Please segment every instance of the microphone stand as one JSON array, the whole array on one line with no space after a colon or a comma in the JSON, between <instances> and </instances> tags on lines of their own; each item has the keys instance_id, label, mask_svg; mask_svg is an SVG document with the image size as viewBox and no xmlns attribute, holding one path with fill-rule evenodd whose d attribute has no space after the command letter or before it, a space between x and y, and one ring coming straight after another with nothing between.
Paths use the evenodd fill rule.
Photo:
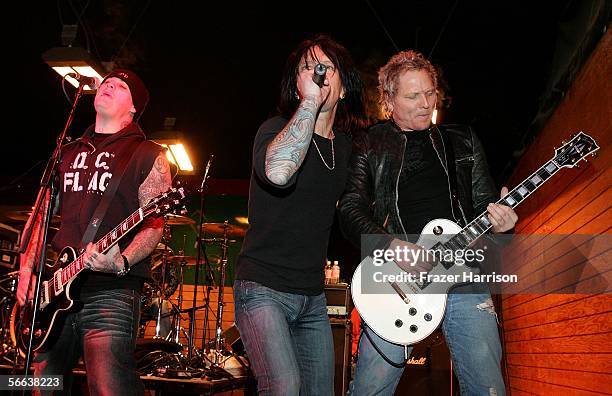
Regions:
<instances>
[{"instance_id":1,"label":"microphone stand","mask_svg":"<svg viewBox=\"0 0 612 396\"><path fill-rule=\"evenodd\" d=\"M40 183L41 186L32 216L32 221L22 241L22 251L29 243L32 236L32 232L36 224L35 220L43 210L48 190L49 200L49 204L44 215L44 219L39 227L42 231L42 242L39 254L36 270L36 278L32 316L29 331L29 338L24 369L24 375L28 375L31 364L34 329L36 322L40 305L40 290L42 282L42 274L46 257L48 230L51 220L57 191L53 182L57 174L57 169L61 159L61 148L74 117L75 111L78 103L83 94L83 88L84 84L80 83L78 88L67 120L63 130L57 140L54 152L48 163Z\"/></svg>"},{"instance_id":2,"label":"microphone stand","mask_svg":"<svg viewBox=\"0 0 612 396\"><path fill-rule=\"evenodd\" d=\"M195 334L195 310L199 307L196 307L197 292L199 277L199 273L201 254L202 233L204 213L204 194L209 171L214 155L211 155L206 166L200 189L200 209L198 237L196 244L198 245L195 270L193 297L193 304L190 313L190 324L188 346L188 358L191 360L193 353ZM205 322L203 331L206 332L206 322ZM205 252L206 263L209 263ZM206 315L208 312L208 307L206 304ZM205 302L208 304L209 300Z\"/></svg>"}]
</instances>

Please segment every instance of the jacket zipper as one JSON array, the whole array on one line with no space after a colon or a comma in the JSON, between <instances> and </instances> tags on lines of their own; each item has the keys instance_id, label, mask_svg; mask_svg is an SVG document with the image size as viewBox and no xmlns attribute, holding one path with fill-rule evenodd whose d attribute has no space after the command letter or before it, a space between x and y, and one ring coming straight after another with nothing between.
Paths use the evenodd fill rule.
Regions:
<instances>
[{"instance_id":1,"label":"jacket zipper","mask_svg":"<svg viewBox=\"0 0 612 396\"><path fill-rule=\"evenodd\" d=\"M431 133L429 135L432 145L443 168L447 177L447 184L451 206L451 212L454 218L454 219L458 219L454 212L453 203L453 199L450 184L450 178L449 173L447 168L449 165L445 163L440 156L440 154L437 148ZM460 204L458 196L457 198L458 206L462 216L464 223L467 224L467 219ZM446 158L446 152L445 145L443 140L440 135L440 141L442 145L442 148L444 152L444 158Z\"/></svg>"},{"instance_id":2,"label":"jacket zipper","mask_svg":"<svg viewBox=\"0 0 612 396\"><path fill-rule=\"evenodd\" d=\"M407 140L406 136L402 134L401 136L403 141L402 154L400 166L396 181L396 188L395 190L396 194L395 205L397 217L399 221L405 240L407 240L407 236L399 211L398 203L399 199L399 182L403 166L405 152L405 148Z\"/></svg>"}]
</instances>

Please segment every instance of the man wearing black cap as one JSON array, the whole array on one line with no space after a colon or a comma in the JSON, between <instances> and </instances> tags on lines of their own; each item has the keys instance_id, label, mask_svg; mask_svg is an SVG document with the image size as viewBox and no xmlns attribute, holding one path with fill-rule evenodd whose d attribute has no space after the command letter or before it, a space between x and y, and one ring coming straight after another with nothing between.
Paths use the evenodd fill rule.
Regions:
<instances>
[{"instance_id":1,"label":"man wearing black cap","mask_svg":"<svg viewBox=\"0 0 612 396\"><path fill-rule=\"evenodd\" d=\"M80 275L80 300L84 305L80 311L68 314L60 325L61 333L49 350L36 355L34 367L36 375L64 375L64 389L70 391L71 370L81 355L86 367L89 391L93 395L123 395L142 394L144 389L135 370L134 351L140 307L140 293L144 279L149 276L149 257L162 237L163 217L147 218L139 228L127 236L105 254L99 253L91 242L84 246L82 239L102 198L113 177L120 177L117 189L91 240L96 241L153 198L171 187L171 170L162 147L148 140L137 122L149 99L148 91L138 76L129 70L115 70L104 79L97 92L94 102L96 121L80 138L62 148L62 160L59 166L59 213L63 221L52 242L54 250L59 251L66 246L87 248L84 259L90 270ZM30 277L33 266L35 249L27 249L21 257L20 279L17 294L18 302L22 305L32 296L34 276ZM117 176L119 163L122 158L129 159L122 175ZM38 239L34 230L32 240Z\"/></svg>"}]
</instances>

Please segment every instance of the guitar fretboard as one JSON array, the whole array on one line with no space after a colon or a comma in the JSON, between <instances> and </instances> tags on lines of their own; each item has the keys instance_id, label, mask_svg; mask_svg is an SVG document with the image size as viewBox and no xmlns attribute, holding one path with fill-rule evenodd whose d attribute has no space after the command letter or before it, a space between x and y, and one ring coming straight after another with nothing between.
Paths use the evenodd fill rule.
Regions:
<instances>
[{"instance_id":1,"label":"guitar fretboard","mask_svg":"<svg viewBox=\"0 0 612 396\"><path fill-rule=\"evenodd\" d=\"M552 160L550 160L528 177L505 196L496 202L500 204L515 208L556 173L561 168ZM493 226L490 222L486 211L478 216L464 228L444 243L441 243L435 246L436 249L443 250L449 249L454 251L463 250L467 248L489 230ZM450 268L453 263L442 263L445 267Z\"/></svg>"},{"instance_id":2,"label":"guitar fretboard","mask_svg":"<svg viewBox=\"0 0 612 396\"><path fill-rule=\"evenodd\" d=\"M97 250L102 253L106 253L110 248L144 219L145 215L143 209L139 208L112 230L99 240L96 243ZM60 270L61 271L60 280L57 276L53 278L53 285L56 291L61 290L66 285L82 271L85 269L84 256L82 254L73 261ZM57 283L61 281L61 285Z\"/></svg>"}]
</instances>

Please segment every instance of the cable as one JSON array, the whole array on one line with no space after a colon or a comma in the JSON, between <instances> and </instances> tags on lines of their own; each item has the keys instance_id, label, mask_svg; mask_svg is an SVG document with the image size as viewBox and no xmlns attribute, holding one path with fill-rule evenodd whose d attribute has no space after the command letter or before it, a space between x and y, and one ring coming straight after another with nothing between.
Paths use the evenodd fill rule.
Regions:
<instances>
[{"instance_id":1,"label":"cable","mask_svg":"<svg viewBox=\"0 0 612 396\"><path fill-rule=\"evenodd\" d=\"M365 0L365 1L370 8L376 19L386 35L391 42L397 52L401 51L400 50L387 30L384 25L382 21L371 4L369 0Z\"/></svg>"},{"instance_id":2,"label":"cable","mask_svg":"<svg viewBox=\"0 0 612 396\"><path fill-rule=\"evenodd\" d=\"M456 0L452 8L447 16L446 20L443 25L433 46L429 53L427 58L430 59L432 55L448 24L452 15L453 15L456 8L458 4L459 0Z\"/></svg>"},{"instance_id":3,"label":"cable","mask_svg":"<svg viewBox=\"0 0 612 396\"><path fill-rule=\"evenodd\" d=\"M56 5L57 5L58 17L61 25L65 25L64 24L62 13L61 6L60 4L61 0L57 0Z\"/></svg>"},{"instance_id":4,"label":"cable","mask_svg":"<svg viewBox=\"0 0 612 396\"><path fill-rule=\"evenodd\" d=\"M151 3L151 0L148 0L147 4L144 6L133 25L121 46L119 48L116 52L111 58L111 63L117 57L128 41L135 29L141 19L146 11L149 7Z\"/></svg>"},{"instance_id":5,"label":"cable","mask_svg":"<svg viewBox=\"0 0 612 396\"><path fill-rule=\"evenodd\" d=\"M62 77L62 81L61 84L63 92L69 104L72 104L72 100L71 100L67 91L66 90L65 81L66 83L66 78L68 74L67 74Z\"/></svg>"},{"instance_id":6,"label":"cable","mask_svg":"<svg viewBox=\"0 0 612 396\"><path fill-rule=\"evenodd\" d=\"M82 17L84 14L89 5L90 1L91 0L87 0L87 1L79 13L76 9L72 1L73 0L69 0L68 2L75 15L77 18L77 25L80 25L85 35L87 52L90 52L90 39L88 34L82 22Z\"/></svg>"},{"instance_id":7,"label":"cable","mask_svg":"<svg viewBox=\"0 0 612 396\"><path fill-rule=\"evenodd\" d=\"M387 355L382 352L374 342L368 332L368 327L364 326L363 332L366 336L374 348L381 356L386 362L394 367L403 369L406 366L407 360L405 360L401 363L397 363L392 361Z\"/></svg>"}]
</instances>

